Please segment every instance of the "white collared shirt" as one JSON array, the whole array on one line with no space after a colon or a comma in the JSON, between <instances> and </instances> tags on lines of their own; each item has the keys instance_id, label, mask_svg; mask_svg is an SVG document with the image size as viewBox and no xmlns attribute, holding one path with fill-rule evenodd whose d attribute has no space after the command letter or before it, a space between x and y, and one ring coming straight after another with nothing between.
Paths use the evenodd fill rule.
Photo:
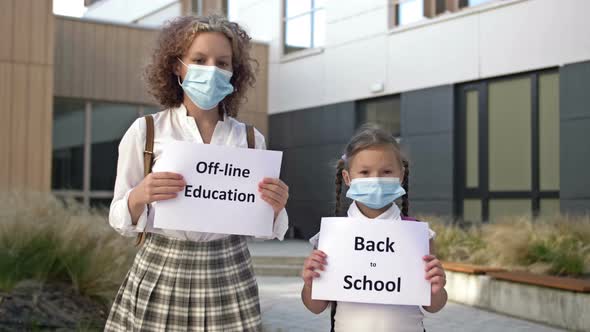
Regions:
<instances>
[{"instance_id":1,"label":"white collared shirt","mask_svg":"<svg viewBox=\"0 0 590 332\"><path fill-rule=\"evenodd\" d=\"M335 331L342 332L352 331L399 332L423 332L423 327L422 321L424 316L423 309L419 306L407 305L390 305L346 302L338 301L334 324ZM412 222L402 220L400 211L395 203L390 208L377 217L376 219L390 220L394 222ZM359 209L354 201L348 209L348 217L370 221ZM319 241L320 232L309 240L316 249ZM435 237L435 232L429 229L430 240Z\"/></svg>"},{"instance_id":2,"label":"white collared shirt","mask_svg":"<svg viewBox=\"0 0 590 332\"><path fill-rule=\"evenodd\" d=\"M153 216L158 204L150 204L150 209L144 209L136 225L133 225L128 206L128 200L131 190L141 182L144 177L144 153L146 134L146 124L144 118L138 118L130 127L123 137L119 145L119 154L113 200L110 207L109 220L110 225L121 234L127 236L136 236L139 232L146 231L180 239L196 241L210 241L224 238L230 235L212 233L192 232L158 229L153 227ZM203 143L202 137L193 117L187 115L187 110L183 104L179 107L168 109L153 115L154 119L154 165L158 162L162 152L163 145L171 141L185 141ZM244 124L231 117L225 116L223 121L218 121L213 133L210 144L237 147L247 147L246 128ZM288 227L288 217L284 208L276 219L273 229L273 238L283 239ZM264 136L255 129L255 149L266 149Z\"/></svg>"}]
</instances>

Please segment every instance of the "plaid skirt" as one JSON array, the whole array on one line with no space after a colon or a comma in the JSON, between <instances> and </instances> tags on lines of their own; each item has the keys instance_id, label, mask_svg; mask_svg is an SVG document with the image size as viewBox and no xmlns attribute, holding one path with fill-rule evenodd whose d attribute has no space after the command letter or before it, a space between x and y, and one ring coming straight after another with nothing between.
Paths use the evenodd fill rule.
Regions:
<instances>
[{"instance_id":1,"label":"plaid skirt","mask_svg":"<svg viewBox=\"0 0 590 332\"><path fill-rule=\"evenodd\" d=\"M173 239L160 235L150 233L136 256L133 264L116 296L105 327L105 331L256 331L262 330L257 284L254 275L250 256L245 238L233 235L223 239L206 242L198 242Z\"/></svg>"}]
</instances>

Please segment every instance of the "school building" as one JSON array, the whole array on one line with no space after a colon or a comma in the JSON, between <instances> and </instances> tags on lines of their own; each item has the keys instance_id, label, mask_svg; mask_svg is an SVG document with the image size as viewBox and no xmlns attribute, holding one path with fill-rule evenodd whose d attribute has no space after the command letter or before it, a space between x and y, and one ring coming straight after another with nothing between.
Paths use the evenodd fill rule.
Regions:
<instances>
[{"instance_id":1,"label":"school building","mask_svg":"<svg viewBox=\"0 0 590 332\"><path fill-rule=\"evenodd\" d=\"M243 0L230 3L230 13L234 19L248 27L256 38L264 38L269 44L269 135L271 148L285 151L283 176L292 189L288 209L297 236L309 237L318 230L320 217L332 215L335 196L334 189L335 163L355 129L367 121L380 123L401 139L410 160L410 213L454 216L470 221L492 221L506 215L588 214L590 210L590 42L589 0L340 0Z\"/></svg>"},{"instance_id":2,"label":"school building","mask_svg":"<svg viewBox=\"0 0 590 332\"><path fill-rule=\"evenodd\" d=\"M180 14L221 13L245 26L254 39L254 54L260 65L257 83L239 117L265 133L271 149L284 151L282 177L292 190L288 207L292 236L308 237L317 232L321 216L331 216L334 205L334 165L355 129L365 122L377 122L398 136L410 160L410 214L441 214L475 222L496 220L506 215L590 214L590 39L589 2L585 0L159 0L85 0L88 9L82 18L54 16L51 1L0 0L0 89L3 138L0 142L0 186L4 189L50 190L59 196L76 198L88 205L108 205L114 184L118 142L131 122L139 116L159 110L147 93L140 78L160 23Z\"/></svg>"},{"instance_id":3,"label":"school building","mask_svg":"<svg viewBox=\"0 0 590 332\"><path fill-rule=\"evenodd\" d=\"M53 15L51 0L0 0L0 98L3 102L0 107L2 139L0 145L0 190L19 190L52 191L56 196L76 199L88 206L108 206L112 198L119 142L126 130L137 117L159 111L158 106L147 93L142 80L143 68L149 59L159 24L166 18L193 13L225 13L224 2L218 0L186 1L150 1L151 6L140 6L147 1L86 1L86 5L96 10L86 12L95 16L76 18ZM257 127L263 134L267 134L267 62L268 46L262 43L254 43L253 52L260 65L256 87L250 91L247 102L240 112L240 119ZM99 9L133 16L130 21L100 15Z\"/></svg>"}]
</instances>

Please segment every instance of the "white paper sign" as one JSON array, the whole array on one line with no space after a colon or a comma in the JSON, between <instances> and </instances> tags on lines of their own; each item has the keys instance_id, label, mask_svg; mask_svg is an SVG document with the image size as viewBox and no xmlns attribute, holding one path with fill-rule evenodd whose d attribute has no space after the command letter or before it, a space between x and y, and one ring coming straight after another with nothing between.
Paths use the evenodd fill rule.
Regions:
<instances>
[{"instance_id":1,"label":"white paper sign","mask_svg":"<svg viewBox=\"0 0 590 332\"><path fill-rule=\"evenodd\" d=\"M239 148L180 141L166 143L160 158L155 162L153 172L172 172L181 174L187 184L175 199L157 202L155 206L154 228L215 233L247 235L267 237L272 235L274 212L271 205L262 200L258 191L258 184L264 177L279 178L282 152L263 150Z\"/></svg>"},{"instance_id":2,"label":"white paper sign","mask_svg":"<svg viewBox=\"0 0 590 332\"><path fill-rule=\"evenodd\" d=\"M322 218L318 249L324 251L328 257L325 271L320 271L320 277L313 280L312 299L331 300L368 303L414 305L430 305L430 284L425 278L425 263L422 256L429 254L429 241L428 224L423 222L401 221L402 222L373 220L369 221L350 218Z\"/></svg>"}]
</instances>

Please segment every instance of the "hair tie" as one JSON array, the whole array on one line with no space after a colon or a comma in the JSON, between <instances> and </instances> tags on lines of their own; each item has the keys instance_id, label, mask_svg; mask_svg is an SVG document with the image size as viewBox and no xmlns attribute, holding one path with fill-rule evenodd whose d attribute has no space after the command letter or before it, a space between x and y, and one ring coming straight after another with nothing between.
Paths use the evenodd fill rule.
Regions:
<instances>
[{"instance_id":1,"label":"hair tie","mask_svg":"<svg viewBox=\"0 0 590 332\"><path fill-rule=\"evenodd\" d=\"M347 158L346 154L344 154L341 156L341 160L346 161Z\"/></svg>"}]
</instances>

